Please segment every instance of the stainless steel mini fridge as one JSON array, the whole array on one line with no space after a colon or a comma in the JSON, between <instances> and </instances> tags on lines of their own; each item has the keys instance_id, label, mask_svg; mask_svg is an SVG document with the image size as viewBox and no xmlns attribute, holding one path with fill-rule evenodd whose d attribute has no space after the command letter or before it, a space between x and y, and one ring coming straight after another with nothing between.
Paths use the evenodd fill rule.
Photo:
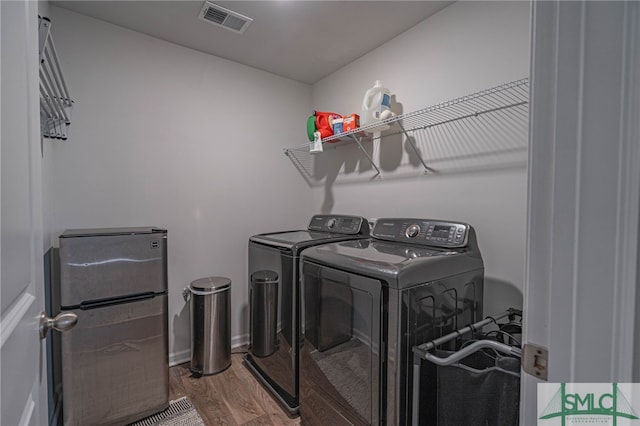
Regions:
<instances>
[{"instance_id":1,"label":"stainless steel mini fridge","mask_svg":"<svg viewBox=\"0 0 640 426\"><path fill-rule=\"evenodd\" d=\"M167 269L167 230L147 228L90 229L65 231L59 238L60 274L58 284L59 312L74 312L78 317L77 326L61 334L61 349L63 416L65 425L127 424L167 408L169 402L168 354Z\"/></svg>"}]
</instances>

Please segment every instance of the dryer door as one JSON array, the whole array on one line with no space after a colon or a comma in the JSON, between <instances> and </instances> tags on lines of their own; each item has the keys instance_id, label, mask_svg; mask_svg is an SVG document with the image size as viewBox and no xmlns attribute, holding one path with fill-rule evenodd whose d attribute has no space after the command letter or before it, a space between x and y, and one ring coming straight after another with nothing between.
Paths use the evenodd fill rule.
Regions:
<instances>
[{"instance_id":1,"label":"dryer door","mask_svg":"<svg viewBox=\"0 0 640 426\"><path fill-rule=\"evenodd\" d=\"M383 357L379 356L383 343L382 323L383 309L383 287L380 281L303 261L302 266L302 315L303 346L301 350L300 379L300 410L305 423L323 425L344 423L377 425L381 423L380 402L383 397Z\"/></svg>"}]
</instances>

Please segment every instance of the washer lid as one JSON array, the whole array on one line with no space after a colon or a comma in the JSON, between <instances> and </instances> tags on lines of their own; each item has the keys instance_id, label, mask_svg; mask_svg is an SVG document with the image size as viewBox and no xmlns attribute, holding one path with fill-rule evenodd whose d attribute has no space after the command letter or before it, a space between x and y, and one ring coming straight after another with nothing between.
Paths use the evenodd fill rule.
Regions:
<instances>
[{"instance_id":1,"label":"washer lid","mask_svg":"<svg viewBox=\"0 0 640 426\"><path fill-rule=\"evenodd\" d=\"M267 270L262 270L254 272L251 277L252 282L257 283L272 283L278 281L278 275L275 271Z\"/></svg>"},{"instance_id":2,"label":"washer lid","mask_svg":"<svg viewBox=\"0 0 640 426\"><path fill-rule=\"evenodd\" d=\"M469 247L449 250L441 248L378 240L355 240L332 243L311 247L304 250L301 255L302 266L303 270L308 262L327 267L381 280L391 288L402 289L421 284L484 268L482 259L475 243L475 233L471 238L475 251Z\"/></svg>"},{"instance_id":3,"label":"washer lid","mask_svg":"<svg viewBox=\"0 0 640 426\"><path fill-rule=\"evenodd\" d=\"M225 277L213 276L215 277L208 277L199 279L192 282L189 286L190 290L201 291L207 291L222 290L228 288L231 284L231 280Z\"/></svg>"},{"instance_id":4,"label":"washer lid","mask_svg":"<svg viewBox=\"0 0 640 426\"><path fill-rule=\"evenodd\" d=\"M131 227L109 228L99 228L77 229L69 229L64 231L60 238L82 237L103 236L128 235L161 233L167 233L167 230L160 228L150 226L148 227Z\"/></svg>"},{"instance_id":5,"label":"washer lid","mask_svg":"<svg viewBox=\"0 0 640 426\"><path fill-rule=\"evenodd\" d=\"M356 238L364 238L364 236L358 235L336 234L332 233L303 230L297 231L290 231L270 233L261 234L250 237L249 241L273 247L281 247L290 250L297 252L307 247L328 242L346 240Z\"/></svg>"}]
</instances>

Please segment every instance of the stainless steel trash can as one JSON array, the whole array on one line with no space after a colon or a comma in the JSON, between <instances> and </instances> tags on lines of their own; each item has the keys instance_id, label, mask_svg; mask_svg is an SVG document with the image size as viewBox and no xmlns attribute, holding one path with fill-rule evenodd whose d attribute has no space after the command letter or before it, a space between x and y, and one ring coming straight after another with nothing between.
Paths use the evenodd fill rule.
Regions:
<instances>
[{"instance_id":1,"label":"stainless steel trash can","mask_svg":"<svg viewBox=\"0 0 640 426\"><path fill-rule=\"evenodd\" d=\"M264 270L254 272L251 276L250 310L251 320L250 340L251 344L251 353L258 357L266 357L274 353L277 347L277 324L278 302L278 274L274 271Z\"/></svg>"},{"instance_id":2,"label":"stainless steel trash can","mask_svg":"<svg viewBox=\"0 0 640 426\"><path fill-rule=\"evenodd\" d=\"M230 290L231 280L224 277L208 277L193 281L185 291L185 297L190 297L190 311L191 363L190 370L195 377L214 374L223 371L231 365L231 340L230 317Z\"/></svg>"}]
</instances>

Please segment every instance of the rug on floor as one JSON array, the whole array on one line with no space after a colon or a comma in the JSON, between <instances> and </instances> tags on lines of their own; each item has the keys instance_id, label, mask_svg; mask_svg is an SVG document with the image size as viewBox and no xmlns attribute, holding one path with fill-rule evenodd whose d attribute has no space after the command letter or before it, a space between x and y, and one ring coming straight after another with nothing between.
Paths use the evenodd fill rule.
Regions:
<instances>
[{"instance_id":1,"label":"rug on floor","mask_svg":"<svg viewBox=\"0 0 640 426\"><path fill-rule=\"evenodd\" d=\"M167 409L163 411L131 424L128 426L206 426L202 419L187 397L182 397L182 398L172 401Z\"/></svg>"}]
</instances>

